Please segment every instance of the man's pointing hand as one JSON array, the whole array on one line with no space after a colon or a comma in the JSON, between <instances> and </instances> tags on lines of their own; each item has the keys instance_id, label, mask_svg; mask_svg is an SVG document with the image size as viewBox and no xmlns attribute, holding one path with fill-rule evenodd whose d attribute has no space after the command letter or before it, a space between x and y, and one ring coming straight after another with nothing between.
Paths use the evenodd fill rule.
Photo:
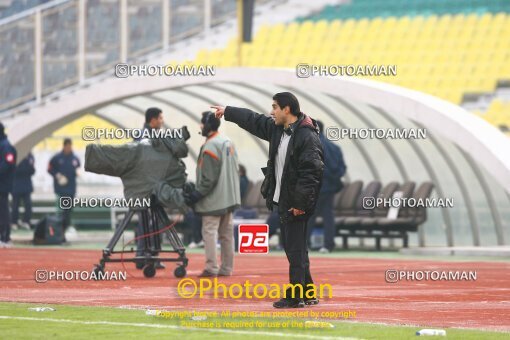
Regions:
<instances>
[{"instance_id":1,"label":"man's pointing hand","mask_svg":"<svg viewBox=\"0 0 510 340\"><path fill-rule=\"evenodd\" d=\"M216 118L221 119L223 116L225 111L225 107L216 105L212 105L211 108L216 110L215 112L215 116Z\"/></svg>"}]
</instances>

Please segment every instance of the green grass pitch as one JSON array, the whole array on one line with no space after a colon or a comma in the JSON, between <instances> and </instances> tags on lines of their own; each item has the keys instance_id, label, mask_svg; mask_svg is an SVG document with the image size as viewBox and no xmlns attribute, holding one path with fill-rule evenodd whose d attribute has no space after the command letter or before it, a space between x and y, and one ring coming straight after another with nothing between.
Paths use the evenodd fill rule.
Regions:
<instances>
[{"instance_id":1,"label":"green grass pitch","mask_svg":"<svg viewBox=\"0 0 510 340\"><path fill-rule=\"evenodd\" d=\"M277 339L287 338L336 339L340 338L361 339L416 339L415 331L425 327L397 326L340 321L330 321L335 327L330 329L274 328L215 328L203 329L198 327L192 328L183 325L182 321L193 321L190 319L164 318L146 315L144 310L97 307L92 307L15 303L2 302L0 306L0 326L2 338L7 339L61 339L65 338L80 339L89 339L93 338L112 339L168 338L187 339ZM509 334L495 332L461 329L446 329L448 339L508 339ZM249 321L251 319L220 319L210 318L205 321L222 323L226 321L236 323ZM54 307L56 311L41 312L31 311L27 308L45 306ZM285 320L292 321L287 319L258 319L268 323Z\"/></svg>"}]
</instances>

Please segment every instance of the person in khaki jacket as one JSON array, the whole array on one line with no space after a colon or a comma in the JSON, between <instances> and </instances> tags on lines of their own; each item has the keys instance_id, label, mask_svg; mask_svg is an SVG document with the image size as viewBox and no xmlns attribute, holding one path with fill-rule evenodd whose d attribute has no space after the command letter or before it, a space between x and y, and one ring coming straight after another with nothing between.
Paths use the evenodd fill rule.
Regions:
<instances>
[{"instance_id":1,"label":"person in khaki jacket","mask_svg":"<svg viewBox=\"0 0 510 340\"><path fill-rule=\"evenodd\" d=\"M198 214L202 215L202 234L204 243L206 260L205 268L199 277L229 276L233 273L234 251L233 226L233 212L241 203L237 153L231 140L218 132L220 121L212 112L202 112L201 127L201 134L207 139L201 148L197 163L196 180L196 186L193 191L185 194L186 201ZM217 266L216 245L218 237L221 245L221 266Z\"/></svg>"}]
</instances>

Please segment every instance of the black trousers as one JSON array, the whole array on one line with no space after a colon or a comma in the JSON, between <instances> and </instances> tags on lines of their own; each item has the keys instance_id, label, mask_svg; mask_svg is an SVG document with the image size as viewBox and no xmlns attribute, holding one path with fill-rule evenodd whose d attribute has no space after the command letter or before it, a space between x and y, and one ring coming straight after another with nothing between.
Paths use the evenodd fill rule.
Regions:
<instances>
[{"instance_id":1,"label":"black trousers","mask_svg":"<svg viewBox=\"0 0 510 340\"><path fill-rule=\"evenodd\" d=\"M60 201L61 197L70 197L72 201L74 198L74 194L72 195L57 194L57 203L59 211L59 214L62 218L62 224L64 236L64 241L65 239L65 232L70 225L71 223L71 214L73 209L71 205L71 209L62 209L62 207L60 207Z\"/></svg>"},{"instance_id":2,"label":"black trousers","mask_svg":"<svg viewBox=\"0 0 510 340\"><path fill-rule=\"evenodd\" d=\"M187 226L185 227L191 228L192 233L191 238L192 242L198 243L202 241L202 216L192 211L190 211L184 216L184 220L183 223Z\"/></svg>"},{"instance_id":3,"label":"black trousers","mask_svg":"<svg viewBox=\"0 0 510 340\"><path fill-rule=\"evenodd\" d=\"M308 219L301 217L297 218L288 214L280 214L282 244L289 263L289 282L292 284L302 284L304 293L308 284L313 284L312 277L310 271L310 265L308 253L307 238L308 235L307 230ZM279 209L276 205L273 209Z\"/></svg>"},{"instance_id":4,"label":"black trousers","mask_svg":"<svg viewBox=\"0 0 510 340\"><path fill-rule=\"evenodd\" d=\"M20 194L12 194L12 217L13 223L17 223L19 219L19 207L22 200L25 208L23 218L23 222L29 223L32 215L32 208L31 193L24 193Z\"/></svg>"},{"instance_id":5,"label":"black trousers","mask_svg":"<svg viewBox=\"0 0 510 340\"><path fill-rule=\"evenodd\" d=\"M11 230L10 221L10 217L8 197L9 193L0 192L0 242L10 242L10 228Z\"/></svg>"}]
</instances>

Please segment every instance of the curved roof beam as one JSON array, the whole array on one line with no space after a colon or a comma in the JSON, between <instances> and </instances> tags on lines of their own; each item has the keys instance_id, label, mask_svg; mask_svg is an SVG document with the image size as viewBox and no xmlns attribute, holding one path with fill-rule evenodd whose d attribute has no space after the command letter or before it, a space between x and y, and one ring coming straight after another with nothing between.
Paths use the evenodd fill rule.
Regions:
<instances>
[{"instance_id":1,"label":"curved roof beam","mask_svg":"<svg viewBox=\"0 0 510 340\"><path fill-rule=\"evenodd\" d=\"M130 97L182 86L212 82L245 80L251 82L271 83L283 86L304 89L311 89L329 94L379 107L388 112L402 115L413 121L420 123L458 145L475 159L510 193L510 186L510 141L507 137L488 123L458 106L427 94L393 85L370 80L345 77L320 77L298 78L294 70L252 68L217 68L215 75L198 77L148 77L112 78L76 91L55 101L31 109L26 119L18 120L10 129L11 140L19 149L20 157L24 156L35 143L41 139L40 135L42 130L55 129L67 121L71 121L88 112L94 111L103 106Z\"/></svg>"}]
</instances>

